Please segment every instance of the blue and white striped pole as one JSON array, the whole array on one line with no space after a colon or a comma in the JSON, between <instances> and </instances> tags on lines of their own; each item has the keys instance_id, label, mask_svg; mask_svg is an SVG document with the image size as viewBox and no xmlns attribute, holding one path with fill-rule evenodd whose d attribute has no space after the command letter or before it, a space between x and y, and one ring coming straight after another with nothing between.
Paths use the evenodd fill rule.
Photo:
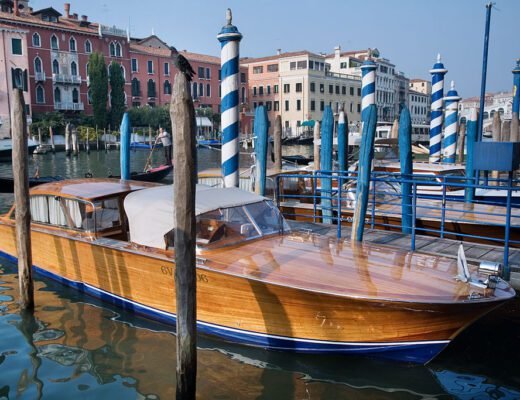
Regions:
<instances>
[{"instance_id":1,"label":"blue and white striped pole","mask_svg":"<svg viewBox=\"0 0 520 400\"><path fill-rule=\"evenodd\" d=\"M242 38L241 34L236 27L232 25L232 16L231 11L229 8L226 14L227 24L222 29L217 38L221 44L221 119L223 134L221 164L225 187L239 187L239 111L238 107L239 101L239 43Z\"/></svg>"},{"instance_id":2,"label":"blue and white striped pole","mask_svg":"<svg viewBox=\"0 0 520 400\"><path fill-rule=\"evenodd\" d=\"M375 63L370 59L366 59L363 63L361 67L362 73L362 103L361 118L363 123L367 121L368 115L368 108L371 104L375 104L375 79L376 75L375 71L377 67Z\"/></svg>"},{"instance_id":3,"label":"blue and white striped pole","mask_svg":"<svg viewBox=\"0 0 520 400\"><path fill-rule=\"evenodd\" d=\"M443 163L456 163L456 151L458 128L458 107L460 99L456 90L454 81L451 81L451 87L444 99L446 111L445 120L444 145L443 148L444 154L443 159Z\"/></svg>"},{"instance_id":4,"label":"blue and white striped pole","mask_svg":"<svg viewBox=\"0 0 520 400\"><path fill-rule=\"evenodd\" d=\"M442 63L440 54L438 54L436 62L430 72L432 76L431 113L430 132L429 157L429 162L440 162L441 154L441 146L442 130L443 114L444 80L444 76L447 72Z\"/></svg>"}]
</instances>

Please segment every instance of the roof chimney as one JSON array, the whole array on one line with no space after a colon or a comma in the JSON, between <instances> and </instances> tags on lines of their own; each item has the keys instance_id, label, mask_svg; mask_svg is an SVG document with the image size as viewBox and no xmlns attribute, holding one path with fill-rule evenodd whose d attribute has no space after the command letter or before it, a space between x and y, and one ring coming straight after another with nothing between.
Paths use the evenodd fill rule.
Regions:
<instances>
[{"instance_id":1,"label":"roof chimney","mask_svg":"<svg viewBox=\"0 0 520 400\"><path fill-rule=\"evenodd\" d=\"M20 14L18 0L14 0L13 9L14 14L17 16L21 15Z\"/></svg>"},{"instance_id":2,"label":"roof chimney","mask_svg":"<svg viewBox=\"0 0 520 400\"><path fill-rule=\"evenodd\" d=\"M83 22L87 22L88 21L88 17L87 15L83 15L82 14L81 19Z\"/></svg>"},{"instance_id":3,"label":"roof chimney","mask_svg":"<svg viewBox=\"0 0 520 400\"><path fill-rule=\"evenodd\" d=\"M334 49L335 58L339 58L341 54L341 46L337 45Z\"/></svg>"},{"instance_id":4,"label":"roof chimney","mask_svg":"<svg viewBox=\"0 0 520 400\"><path fill-rule=\"evenodd\" d=\"M282 51L282 49L277 49L277 55L281 55Z\"/></svg>"},{"instance_id":5,"label":"roof chimney","mask_svg":"<svg viewBox=\"0 0 520 400\"><path fill-rule=\"evenodd\" d=\"M78 14L76 13L74 13L72 17L73 17L74 20L78 20Z\"/></svg>"},{"instance_id":6,"label":"roof chimney","mask_svg":"<svg viewBox=\"0 0 520 400\"><path fill-rule=\"evenodd\" d=\"M65 3L64 6L65 17L68 18L70 18L70 3Z\"/></svg>"}]
</instances>

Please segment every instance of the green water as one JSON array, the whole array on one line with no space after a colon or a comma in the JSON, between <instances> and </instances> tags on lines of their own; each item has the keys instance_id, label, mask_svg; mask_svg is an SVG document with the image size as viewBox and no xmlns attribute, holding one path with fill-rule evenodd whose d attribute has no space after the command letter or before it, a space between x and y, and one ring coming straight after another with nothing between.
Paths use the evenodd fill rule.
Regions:
<instances>
[{"instance_id":1,"label":"green water","mask_svg":"<svg viewBox=\"0 0 520 400\"><path fill-rule=\"evenodd\" d=\"M141 318L46 279L36 276L35 287L36 310L33 316L20 314L17 304L17 286L16 265L0 257L0 399L165 399L175 397L175 337L170 327ZM197 391L199 399L520 399L520 301L515 300L484 318L464 332L436 359L427 366L416 366L352 356L301 355L266 351L228 343L204 336L198 336L198 368ZM108 170L118 174L118 153L93 152L88 157L85 153L76 158L66 158L64 153L40 157L40 174L79 177L90 169L95 176L105 176ZM213 150L199 150L199 169L217 166L220 154ZM133 170L146 162L147 152L136 152L132 158ZM0 175L10 175L10 163L0 163ZM0 198L0 209L6 210L11 201L8 195ZM241 161L243 166L250 158L245 154Z\"/></svg>"}]
</instances>

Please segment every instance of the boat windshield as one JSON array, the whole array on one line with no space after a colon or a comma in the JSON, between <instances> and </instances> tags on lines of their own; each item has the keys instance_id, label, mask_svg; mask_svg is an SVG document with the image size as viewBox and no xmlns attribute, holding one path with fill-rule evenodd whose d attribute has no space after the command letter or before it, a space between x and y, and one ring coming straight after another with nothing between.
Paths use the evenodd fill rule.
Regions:
<instances>
[{"instance_id":1,"label":"boat windshield","mask_svg":"<svg viewBox=\"0 0 520 400\"><path fill-rule=\"evenodd\" d=\"M210 245L216 243L220 245L229 244L235 244L245 240L251 239L283 231L287 231L290 229L287 223L277 208L273 205L271 201L263 201L246 205L219 209L205 213L197 217L197 244L201 246Z\"/></svg>"}]
</instances>

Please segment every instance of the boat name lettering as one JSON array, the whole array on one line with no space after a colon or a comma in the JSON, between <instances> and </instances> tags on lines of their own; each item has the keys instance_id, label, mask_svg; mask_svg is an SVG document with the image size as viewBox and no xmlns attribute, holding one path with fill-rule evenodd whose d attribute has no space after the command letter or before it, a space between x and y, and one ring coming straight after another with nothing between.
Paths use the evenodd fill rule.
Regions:
<instances>
[{"instance_id":1,"label":"boat name lettering","mask_svg":"<svg viewBox=\"0 0 520 400\"><path fill-rule=\"evenodd\" d=\"M173 267L167 266L161 266L161 271L163 275L174 276L174 272ZM206 274L200 273L198 273L196 274L197 278L197 282L209 283L209 280Z\"/></svg>"}]
</instances>

